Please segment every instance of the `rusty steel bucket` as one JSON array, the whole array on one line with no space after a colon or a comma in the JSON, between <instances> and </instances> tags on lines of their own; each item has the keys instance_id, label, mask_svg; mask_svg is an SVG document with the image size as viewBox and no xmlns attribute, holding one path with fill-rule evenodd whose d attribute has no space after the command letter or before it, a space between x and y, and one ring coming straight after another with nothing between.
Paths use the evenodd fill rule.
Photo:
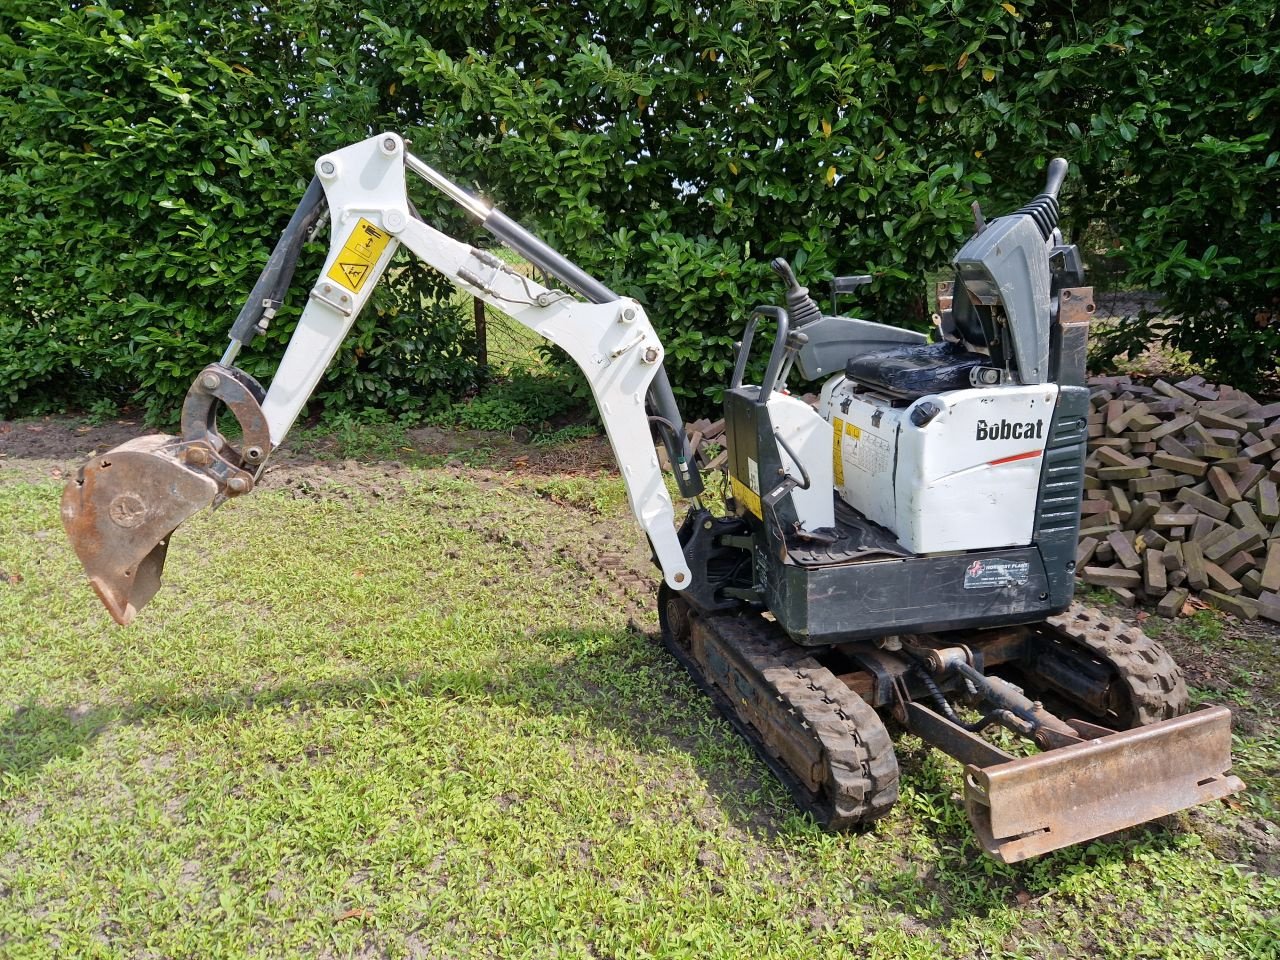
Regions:
<instances>
[{"instance_id":1,"label":"rusty steel bucket","mask_svg":"<svg viewBox=\"0 0 1280 960\"><path fill-rule=\"evenodd\" d=\"M183 405L181 436L157 434L138 437L88 461L66 485L60 506L65 531L100 599L116 622L126 626L158 591L170 538L177 527L200 509L250 491L271 449L268 427L261 410L262 388L241 370L213 363L198 376ZM239 422L244 436L237 449L218 433L217 413L225 406Z\"/></svg>"},{"instance_id":2,"label":"rusty steel bucket","mask_svg":"<svg viewBox=\"0 0 1280 960\"><path fill-rule=\"evenodd\" d=\"M151 435L133 439L83 465L62 493L61 512L65 530L90 579L91 584L113 618L121 625L128 624L159 589L169 538L176 527L201 508L212 503L218 493L217 482L202 472L184 464L174 452L180 441L167 435Z\"/></svg>"},{"instance_id":3,"label":"rusty steel bucket","mask_svg":"<svg viewBox=\"0 0 1280 960\"><path fill-rule=\"evenodd\" d=\"M1231 713L1220 705L1127 731L1115 732L1078 721L1068 721L1089 739L1031 756L989 765L967 764L965 771L965 804L972 826L986 852L1009 864L1156 819L1161 816L1227 796L1245 788L1241 780L1231 774Z\"/></svg>"}]
</instances>

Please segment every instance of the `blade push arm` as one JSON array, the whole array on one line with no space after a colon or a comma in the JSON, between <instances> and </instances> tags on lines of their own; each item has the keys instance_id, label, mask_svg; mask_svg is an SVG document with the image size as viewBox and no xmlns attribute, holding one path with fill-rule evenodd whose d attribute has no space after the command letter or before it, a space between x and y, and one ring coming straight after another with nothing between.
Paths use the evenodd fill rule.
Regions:
<instances>
[{"instance_id":1,"label":"blade push arm","mask_svg":"<svg viewBox=\"0 0 1280 960\"><path fill-rule=\"evenodd\" d=\"M694 496L702 489L684 448L683 427L662 367L664 349L639 302L617 296L508 218L461 190L409 153L398 135L386 133L319 158L315 170L328 202L332 226L330 252L262 404L273 447L284 439L401 244L464 290L505 313L566 351L586 376L624 479L631 508L651 541L668 585L678 590L688 586L690 574L675 532L673 509L650 438L646 398L653 398L660 417L676 427L678 478L683 491ZM596 302L587 303L526 278L492 254L456 240L418 219L409 205L405 180L407 168L429 180L475 216L499 238ZM239 347L234 340L226 362Z\"/></svg>"}]
</instances>

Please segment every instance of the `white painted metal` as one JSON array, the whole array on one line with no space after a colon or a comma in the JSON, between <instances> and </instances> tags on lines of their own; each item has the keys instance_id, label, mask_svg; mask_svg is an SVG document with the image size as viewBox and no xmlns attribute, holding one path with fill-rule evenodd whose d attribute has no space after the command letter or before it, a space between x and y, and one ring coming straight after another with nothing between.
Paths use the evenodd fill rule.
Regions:
<instances>
[{"instance_id":1,"label":"white painted metal","mask_svg":"<svg viewBox=\"0 0 1280 960\"><path fill-rule=\"evenodd\" d=\"M653 446L645 404L646 393L663 360L664 350L641 305L629 298L606 304L584 303L563 292L550 290L517 272L492 255L460 242L409 216L404 183L405 157L402 140L393 134L384 134L321 158L317 163L330 205L333 233L329 257L263 403L275 444L285 437L399 244L403 245L458 285L564 349L586 374L626 485L631 508L650 539L668 585L677 590L688 587L692 579L674 528L674 511ZM390 241L358 294L326 281L355 225L363 218L391 234Z\"/></svg>"},{"instance_id":2,"label":"white painted metal","mask_svg":"<svg viewBox=\"0 0 1280 960\"><path fill-rule=\"evenodd\" d=\"M403 140L395 134L383 134L320 157L315 167L324 187L330 211L331 241L328 255L263 404L273 444L280 444L318 383L399 245L393 236L356 293L328 277L361 217L390 232L392 222L406 223L409 219L405 181ZM395 147L389 153L385 146L388 142Z\"/></svg>"},{"instance_id":3,"label":"white painted metal","mask_svg":"<svg viewBox=\"0 0 1280 960\"><path fill-rule=\"evenodd\" d=\"M871 520L897 533L898 519L896 513L893 477L893 451L897 441L898 415L887 402L881 403L855 396L852 384L841 374L824 383L818 412L833 425L831 458L834 464L834 486L841 498Z\"/></svg>"},{"instance_id":4,"label":"white painted metal","mask_svg":"<svg viewBox=\"0 0 1280 960\"><path fill-rule=\"evenodd\" d=\"M1058 391L1056 384L1012 385L954 391L921 397L908 407L897 409L859 392L842 375L825 385L819 411L842 429L836 487L841 497L871 520L891 530L903 546L917 554L1025 545L1031 542L1044 451ZM942 411L922 428L911 423L910 412L923 403L936 404Z\"/></svg>"},{"instance_id":5,"label":"white painted metal","mask_svg":"<svg viewBox=\"0 0 1280 960\"><path fill-rule=\"evenodd\" d=\"M774 392L767 401L766 406L775 431L795 453L810 478L808 489L794 488L790 495L801 525L807 532L834 526L832 439L831 425L806 402L791 395ZM779 450L784 468L795 480L802 480L801 466L792 462L785 449ZM760 478L764 490L758 492L765 494L783 478Z\"/></svg>"}]
</instances>

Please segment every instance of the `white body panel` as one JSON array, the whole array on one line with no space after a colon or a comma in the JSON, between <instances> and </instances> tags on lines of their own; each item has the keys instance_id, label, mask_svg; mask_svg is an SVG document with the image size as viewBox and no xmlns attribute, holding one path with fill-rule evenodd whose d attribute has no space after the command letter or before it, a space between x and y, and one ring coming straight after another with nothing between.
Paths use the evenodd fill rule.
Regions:
<instances>
[{"instance_id":1,"label":"white body panel","mask_svg":"<svg viewBox=\"0 0 1280 960\"><path fill-rule=\"evenodd\" d=\"M838 443L833 435L834 481L839 495L867 518L891 530L904 547L918 554L1026 545L1031 542L1042 461L1057 394L1057 385L1003 386L952 391L921 397L908 407L896 409L855 389L842 375L825 384L819 411L840 431ZM922 427L911 423L911 411L925 403L936 404L942 411Z\"/></svg>"},{"instance_id":2,"label":"white body panel","mask_svg":"<svg viewBox=\"0 0 1280 960\"><path fill-rule=\"evenodd\" d=\"M774 392L767 401L767 408L775 431L800 460L810 479L808 489L794 488L790 495L802 527L808 532L834 526L834 503L831 493L833 485L832 438L831 425L808 404L794 396ZM784 467L793 478L802 481L803 475L798 464L792 463L785 449L780 451ZM761 478L762 494L767 494L780 478Z\"/></svg>"}]
</instances>

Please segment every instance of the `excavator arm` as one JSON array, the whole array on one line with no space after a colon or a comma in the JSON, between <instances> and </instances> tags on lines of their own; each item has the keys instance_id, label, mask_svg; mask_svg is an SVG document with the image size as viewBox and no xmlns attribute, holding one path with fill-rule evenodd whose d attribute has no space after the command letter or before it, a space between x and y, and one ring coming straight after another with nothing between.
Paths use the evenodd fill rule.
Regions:
<instances>
[{"instance_id":1,"label":"excavator arm","mask_svg":"<svg viewBox=\"0 0 1280 960\"><path fill-rule=\"evenodd\" d=\"M400 135L384 133L318 158L312 183L231 331L231 342L221 360L198 374L183 405L180 435L141 436L89 461L68 484L62 499L63 525L98 594L117 623L127 624L158 590L170 534L196 511L252 491L273 451L284 439L401 245L463 290L497 308L566 351L585 374L625 482L631 508L650 541L668 587L678 591L690 586L691 573L676 533L673 507L651 439L650 422L659 423L682 496L696 498L703 488L685 441L683 424L663 367L664 348L640 303L613 293L508 217L468 193L408 152ZM322 224L326 208L332 231L329 253L268 390L233 365L237 355L269 322L283 300L305 235ZM490 253L453 238L422 221L411 204L405 186L408 171L424 179L458 203L498 239L587 300L541 285ZM238 419L243 437L234 445L217 430L217 414L224 407Z\"/></svg>"}]
</instances>

